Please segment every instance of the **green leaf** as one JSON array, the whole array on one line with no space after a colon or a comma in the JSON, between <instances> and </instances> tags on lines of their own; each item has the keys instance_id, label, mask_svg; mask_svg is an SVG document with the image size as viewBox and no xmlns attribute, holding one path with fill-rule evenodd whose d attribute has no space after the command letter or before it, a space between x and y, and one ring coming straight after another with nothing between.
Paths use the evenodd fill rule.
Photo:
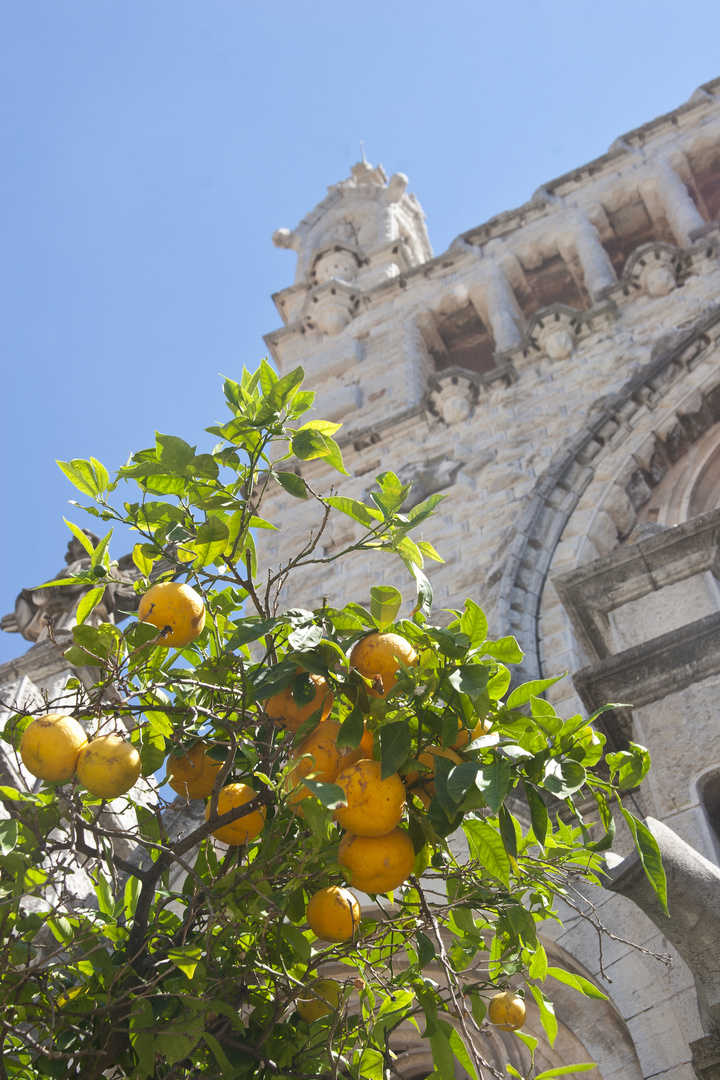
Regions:
<instances>
[{"instance_id":1,"label":"green leaf","mask_svg":"<svg viewBox=\"0 0 720 1080\"><path fill-rule=\"evenodd\" d=\"M394 586L373 586L370 591L371 599L371 616L381 633L393 623L402 603L402 595Z\"/></svg>"},{"instance_id":2,"label":"green leaf","mask_svg":"<svg viewBox=\"0 0 720 1080\"><path fill-rule=\"evenodd\" d=\"M524 655L516 639L512 636L507 636L495 641L486 641L480 651L504 663L520 663Z\"/></svg>"},{"instance_id":3,"label":"green leaf","mask_svg":"<svg viewBox=\"0 0 720 1080\"><path fill-rule=\"evenodd\" d=\"M657 841L646 825L620 804L623 815L632 834L641 863L666 916L670 917L667 902L667 881Z\"/></svg>"},{"instance_id":4,"label":"green leaf","mask_svg":"<svg viewBox=\"0 0 720 1080\"><path fill-rule=\"evenodd\" d=\"M166 1032L155 1036L153 1047L154 1054L160 1054L171 1065L181 1061L188 1056L192 1048L193 1044L187 1036L179 1033L171 1032Z\"/></svg>"},{"instance_id":5,"label":"green leaf","mask_svg":"<svg viewBox=\"0 0 720 1080\"><path fill-rule=\"evenodd\" d=\"M160 553L154 553L148 544L134 544L132 555L133 562L144 577L149 577L154 563L160 557Z\"/></svg>"},{"instance_id":6,"label":"green leaf","mask_svg":"<svg viewBox=\"0 0 720 1080\"><path fill-rule=\"evenodd\" d=\"M396 721L383 726L378 730L381 764L381 779L385 779L397 771L403 765L410 755L412 746L411 734L407 721Z\"/></svg>"},{"instance_id":7,"label":"green leaf","mask_svg":"<svg viewBox=\"0 0 720 1080\"><path fill-rule=\"evenodd\" d=\"M477 787L494 813L498 812L507 794L510 777L510 763L505 757L496 757L489 763L481 765L478 771L475 782Z\"/></svg>"},{"instance_id":8,"label":"green leaf","mask_svg":"<svg viewBox=\"0 0 720 1080\"><path fill-rule=\"evenodd\" d=\"M10 819L0 820L0 855L5 856L10 854L14 849L17 843L18 835L17 821Z\"/></svg>"},{"instance_id":9,"label":"green leaf","mask_svg":"<svg viewBox=\"0 0 720 1080\"><path fill-rule=\"evenodd\" d=\"M296 498L301 499L308 499L308 492L304 480L295 473L273 471L272 475L277 482L282 486L287 493Z\"/></svg>"},{"instance_id":10,"label":"green leaf","mask_svg":"<svg viewBox=\"0 0 720 1080\"><path fill-rule=\"evenodd\" d=\"M170 471L178 472L184 475L187 467L195 456L196 448L192 447L179 437L162 434L156 431L156 447L157 461Z\"/></svg>"},{"instance_id":11,"label":"green leaf","mask_svg":"<svg viewBox=\"0 0 720 1080\"><path fill-rule=\"evenodd\" d=\"M557 967L549 966L546 973L561 982L575 989L586 997L604 1000L608 1000L608 996L591 982L583 977L569 972Z\"/></svg>"},{"instance_id":12,"label":"green leaf","mask_svg":"<svg viewBox=\"0 0 720 1080\"><path fill-rule=\"evenodd\" d=\"M380 487L380 492L371 492L371 497L382 512L385 519L390 518L400 509L411 489L411 484L403 485L393 472L387 471L377 476L376 480Z\"/></svg>"},{"instance_id":13,"label":"green leaf","mask_svg":"<svg viewBox=\"0 0 720 1080\"><path fill-rule=\"evenodd\" d=\"M224 554L229 536L228 526L220 518L212 516L198 528L195 541L189 545L183 545L195 554L194 568L198 569L211 563L217 558Z\"/></svg>"},{"instance_id":14,"label":"green leaf","mask_svg":"<svg viewBox=\"0 0 720 1080\"><path fill-rule=\"evenodd\" d=\"M611 771L611 780L618 773L617 784L622 789L631 789L638 786L647 774L650 767L650 756L648 750L643 746L630 742L628 750L607 754L605 759Z\"/></svg>"},{"instance_id":15,"label":"green leaf","mask_svg":"<svg viewBox=\"0 0 720 1080\"><path fill-rule=\"evenodd\" d=\"M229 1061L216 1038L205 1030L201 1036L210 1048L221 1070L222 1076L230 1078L237 1076L237 1072Z\"/></svg>"},{"instance_id":16,"label":"green leaf","mask_svg":"<svg viewBox=\"0 0 720 1080\"><path fill-rule=\"evenodd\" d=\"M82 624L100 602L105 592L105 585L88 591L83 597L78 605L76 614L77 622Z\"/></svg>"},{"instance_id":17,"label":"green leaf","mask_svg":"<svg viewBox=\"0 0 720 1080\"><path fill-rule=\"evenodd\" d=\"M512 858L517 859L517 834L522 831L517 826L517 822L503 804L498 811L498 818L500 831L506 851Z\"/></svg>"},{"instance_id":18,"label":"green leaf","mask_svg":"<svg viewBox=\"0 0 720 1080\"><path fill-rule=\"evenodd\" d=\"M455 1057L449 1041L448 1035L444 1029L449 1026L439 1021L436 1026L434 1032L429 1036L435 1072L430 1075L435 1080L455 1080Z\"/></svg>"},{"instance_id":19,"label":"green leaf","mask_svg":"<svg viewBox=\"0 0 720 1080\"><path fill-rule=\"evenodd\" d=\"M342 427L342 423L337 423L325 420L313 419L302 425L298 430L302 430L309 429L318 431L327 436L333 436Z\"/></svg>"},{"instance_id":20,"label":"green leaf","mask_svg":"<svg viewBox=\"0 0 720 1080\"><path fill-rule=\"evenodd\" d=\"M403 560L408 569L415 579L417 588L417 600L412 612L413 615L417 614L427 619L431 611L433 600L433 591L430 582L422 570L415 564L406 560Z\"/></svg>"},{"instance_id":21,"label":"green leaf","mask_svg":"<svg viewBox=\"0 0 720 1080\"><path fill-rule=\"evenodd\" d=\"M569 1073L592 1070L597 1067L597 1063L591 1062L570 1064L543 1071L535 1076L535 1080L549 1080L549 1078L555 1077Z\"/></svg>"},{"instance_id":22,"label":"green leaf","mask_svg":"<svg viewBox=\"0 0 720 1080\"><path fill-rule=\"evenodd\" d=\"M425 540L421 540L417 542L417 546L423 556L440 563L444 563L445 561L439 554L431 543Z\"/></svg>"},{"instance_id":23,"label":"green leaf","mask_svg":"<svg viewBox=\"0 0 720 1080\"><path fill-rule=\"evenodd\" d=\"M185 946L186 947L170 949L167 954L169 960L189 978L192 979L198 964L202 957L202 951L199 947Z\"/></svg>"},{"instance_id":24,"label":"green leaf","mask_svg":"<svg viewBox=\"0 0 720 1080\"><path fill-rule=\"evenodd\" d=\"M507 708L518 708L522 705L530 701L531 697L537 697L546 689L553 685L561 679L565 677L565 674L552 678L530 681L520 685L512 692L507 700Z\"/></svg>"},{"instance_id":25,"label":"green leaf","mask_svg":"<svg viewBox=\"0 0 720 1080\"><path fill-rule=\"evenodd\" d=\"M340 750L344 749L355 750L359 745L364 732L364 722L362 710L356 705L352 709L343 722L336 738L336 747Z\"/></svg>"},{"instance_id":26,"label":"green leaf","mask_svg":"<svg viewBox=\"0 0 720 1080\"><path fill-rule=\"evenodd\" d=\"M309 429L301 429L293 437L290 444L291 452L301 460L312 460L318 458L324 458L330 451L330 440L319 432Z\"/></svg>"},{"instance_id":27,"label":"green leaf","mask_svg":"<svg viewBox=\"0 0 720 1080\"><path fill-rule=\"evenodd\" d=\"M485 641L488 627L487 619L483 610L472 599L467 599L464 606L465 610L460 620L460 630L467 635L473 648Z\"/></svg>"},{"instance_id":28,"label":"green leaf","mask_svg":"<svg viewBox=\"0 0 720 1080\"><path fill-rule=\"evenodd\" d=\"M486 822L478 819L463 822L463 829L468 840L471 857L479 861L490 874L509 888L510 872L510 862L500 834Z\"/></svg>"},{"instance_id":29,"label":"green leaf","mask_svg":"<svg viewBox=\"0 0 720 1080\"><path fill-rule=\"evenodd\" d=\"M579 790L585 783L587 779L587 773L584 767L572 760L560 760L552 757L546 764L543 784L544 788L559 798L565 798Z\"/></svg>"},{"instance_id":30,"label":"green leaf","mask_svg":"<svg viewBox=\"0 0 720 1080\"><path fill-rule=\"evenodd\" d=\"M370 1047L366 1047L361 1054L358 1066L358 1077L362 1077L366 1080L384 1080L385 1072L385 1064L383 1054L378 1050Z\"/></svg>"},{"instance_id":31,"label":"green leaf","mask_svg":"<svg viewBox=\"0 0 720 1080\"><path fill-rule=\"evenodd\" d=\"M478 1080L477 1073L469 1055L465 1045L458 1031L450 1025L441 1021L443 1027L447 1029L448 1040L454 1055L468 1075L474 1080Z\"/></svg>"},{"instance_id":32,"label":"green leaf","mask_svg":"<svg viewBox=\"0 0 720 1080\"><path fill-rule=\"evenodd\" d=\"M342 496L331 496L325 500L329 505L350 517L367 528L373 528L378 521L382 521L382 514L376 509L354 499Z\"/></svg>"},{"instance_id":33,"label":"green leaf","mask_svg":"<svg viewBox=\"0 0 720 1080\"><path fill-rule=\"evenodd\" d=\"M88 555L92 557L94 550L92 543L82 530L67 519L63 518L63 520L68 527L84 548Z\"/></svg>"},{"instance_id":34,"label":"green leaf","mask_svg":"<svg viewBox=\"0 0 720 1080\"><path fill-rule=\"evenodd\" d=\"M542 944L538 942L528 968L528 973L531 978L543 980L546 976L548 971L548 964L546 952Z\"/></svg>"},{"instance_id":35,"label":"green leaf","mask_svg":"<svg viewBox=\"0 0 720 1080\"><path fill-rule=\"evenodd\" d=\"M463 664L456 669L447 677L450 684L458 691L472 698L478 697L487 687L489 675L488 668L482 664Z\"/></svg>"},{"instance_id":36,"label":"green leaf","mask_svg":"<svg viewBox=\"0 0 720 1080\"><path fill-rule=\"evenodd\" d=\"M339 785L324 783L307 778L303 778L302 782L310 791L327 808L333 810L347 805L346 797L344 791Z\"/></svg>"},{"instance_id":37,"label":"green leaf","mask_svg":"<svg viewBox=\"0 0 720 1080\"><path fill-rule=\"evenodd\" d=\"M100 494L106 487L108 482L108 472L95 458L89 460L79 459L73 459L69 462L57 461L59 468L74 485L81 492L94 498Z\"/></svg>"},{"instance_id":38,"label":"green leaf","mask_svg":"<svg viewBox=\"0 0 720 1080\"><path fill-rule=\"evenodd\" d=\"M421 969L434 960L436 955L436 950L430 938L421 931L417 931L416 934L418 964Z\"/></svg>"},{"instance_id":39,"label":"green leaf","mask_svg":"<svg viewBox=\"0 0 720 1080\"><path fill-rule=\"evenodd\" d=\"M104 914L112 916L114 913L114 902L111 887L108 881L99 870L97 880L95 884L95 893L97 894L99 910Z\"/></svg>"},{"instance_id":40,"label":"green leaf","mask_svg":"<svg viewBox=\"0 0 720 1080\"><path fill-rule=\"evenodd\" d=\"M414 527L433 514L435 507L442 501L448 497L437 492L411 509L408 514L408 520Z\"/></svg>"},{"instance_id":41,"label":"green leaf","mask_svg":"<svg viewBox=\"0 0 720 1080\"><path fill-rule=\"evenodd\" d=\"M540 1012L541 1022L551 1047L553 1047L558 1029L558 1025L552 1002L547 998L537 986L528 984L530 990L538 1005Z\"/></svg>"},{"instance_id":42,"label":"green leaf","mask_svg":"<svg viewBox=\"0 0 720 1080\"><path fill-rule=\"evenodd\" d=\"M539 844L544 847L546 841L549 823L549 815L543 799L537 790L528 782L523 779L523 786L530 810L533 833Z\"/></svg>"},{"instance_id":43,"label":"green leaf","mask_svg":"<svg viewBox=\"0 0 720 1080\"><path fill-rule=\"evenodd\" d=\"M455 803L459 803L464 799L468 792L475 784L477 775L480 770L481 766L474 762L465 762L454 767L449 774L447 784L447 789L448 793Z\"/></svg>"}]
</instances>

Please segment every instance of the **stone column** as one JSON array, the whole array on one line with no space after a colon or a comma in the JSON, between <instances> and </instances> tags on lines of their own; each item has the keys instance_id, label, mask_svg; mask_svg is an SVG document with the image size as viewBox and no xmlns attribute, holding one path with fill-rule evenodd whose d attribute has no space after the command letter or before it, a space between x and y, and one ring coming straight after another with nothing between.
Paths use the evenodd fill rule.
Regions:
<instances>
[{"instance_id":1,"label":"stone column","mask_svg":"<svg viewBox=\"0 0 720 1080\"><path fill-rule=\"evenodd\" d=\"M693 1063L697 1076L703 1080L720 1080L720 869L700 854L663 823L648 816L645 823L658 843L667 880L669 918L665 915L647 878L636 852L613 865L611 856L606 859L610 880L605 887L629 898L642 909L673 945L689 966L695 981L700 1019L706 1036L692 1044Z\"/></svg>"},{"instance_id":2,"label":"stone column","mask_svg":"<svg viewBox=\"0 0 720 1080\"><path fill-rule=\"evenodd\" d=\"M652 173L640 186L641 193L648 188L657 193L673 233L679 246L686 247L692 243L692 233L706 225L680 176L667 162L654 167Z\"/></svg>"},{"instance_id":3,"label":"stone column","mask_svg":"<svg viewBox=\"0 0 720 1080\"><path fill-rule=\"evenodd\" d=\"M596 301L600 292L616 283L616 274L609 256L602 244L597 230L587 218L579 217L573 223L572 236L576 252L582 266L585 284L592 299Z\"/></svg>"},{"instance_id":4,"label":"stone column","mask_svg":"<svg viewBox=\"0 0 720 1080\"><path fill-rule=\"evenodd\" d=\"M489 325L495 344L495 351L501 353L515 348L522 342L524 331L524 321L514 293L505 275L499 266L495 266L483 282L482 292L475 290L471 291L471 299Z\"/></svg>"}]
</instances>

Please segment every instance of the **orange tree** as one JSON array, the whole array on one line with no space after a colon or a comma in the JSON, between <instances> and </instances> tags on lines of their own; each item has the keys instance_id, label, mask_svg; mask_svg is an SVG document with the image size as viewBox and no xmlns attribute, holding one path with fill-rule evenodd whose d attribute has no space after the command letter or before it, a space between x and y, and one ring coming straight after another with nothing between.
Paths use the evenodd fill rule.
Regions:
<instances>
[{"instance_id":1,"label":"orange tree","mask_svg":"<svg viewBox=\"0 0 720 1080\"><path fill-rule=\"evenodd\" d=\"M125 628L93 622L92 611L117 576L105 536L95 547L75 524L70 527L88 550L90 567L74 579L86 588L65 657L79 672L68 680L62 705L84 728L68 747L57 719L30 728L53 704L14 715L5 728L6 757L20 751L36 777L44 745L53 761L78 754L77 772L21 781L0 790L0 1000L1 1076L313 1078L342 1075L377 1080L394 1074L392 1032L412 1022L428 1038L439 1080L453 1077L456 1057L472 1076L488 1075L477 1035L494 996L490 1017L514 1030L523 1023L523 996L536 1002L549 1041L556 1032L548 976L599 997L596 986L549 963L536 929L555 914L558 897L572 904L578 884L601 881L601 853L613 843L613 805L628 823L649 877L662 898L665 880L651 833L620 803L619 791L639 784L649 764L642 746L604 755L604 737L581 715L562 720L542 695L552 678L511 688L509 667L523 657L514 638L489 639L486 617L473 599L436 626L431 620L432 591L422 561L440 557L417 533L443 496L435 495L404 513L410 487L384 471L368 503L316 492L285 462L320 459L344 473L335 424L306 418L315 395L302 389L301 368L279 379L264 361L256 372L224 383L229 422L207 429L221 440L211 453L201 453L178 437L157 434L154 446L134 454L113 480L96 459L59 463L76 487L92 500L88 514L134 528L139 618ZM349 552L383 552L402 560L414 580L415 607L402 619L398 590L379 584L353 604L284 610L282 585L312 564L336 562ZM261 517L265 495L278 485L296 499L315 499L324 512L347 514L360 528L345 552L324 556L315 531L287 563L272 570L258 563L255 535L278 526ZM355 897L351 885L384 893ZM537 1039L517 1031L532 1053Z\"/></svg>"}]
</instances>

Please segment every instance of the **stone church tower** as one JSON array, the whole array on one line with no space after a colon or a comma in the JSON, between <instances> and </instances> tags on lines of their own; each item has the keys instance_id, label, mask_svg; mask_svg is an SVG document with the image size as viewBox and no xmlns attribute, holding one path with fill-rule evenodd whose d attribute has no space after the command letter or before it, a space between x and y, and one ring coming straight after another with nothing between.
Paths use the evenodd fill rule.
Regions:
<instances>
[{"instance_id":1,"label":"stone church tower","mask_svg":"<svg viewBox=\"0 0 720 1080\"><path fill-rule=\"evenodd\" d=\"M568 1040L577 1039L605 1077L720 1077L720 562L720 84L719 80L701 88L682 107L618 139L606 155L540 188L529 203L462 233L443 254L432 256L419 203L407 190L407 178L360 162L294 230L279 229L273 242L298 252L294 284L273 297L284 324L265 339L280 371L302 364L318 397L318 415L338 421L348 478L339 481L317 462L297 464L314 488L367 499L375 474L388 467L414 483L413 500L441 490L447 497L424 533L447 561L430 569L437 608L460 606L469 594L485 607L495 634L514 633L525 652L525 678L572 672L547 692L561 715L592 711L606 701L630 702L603 725L611 743L640 742L650 748L654 769L637 802L661 840L668 869L679 859L687 887L675 894L675 924L649 919L624 897L607 892L593 898L614 935L674 956L671 970L615 939L606 951L604 965L612 984L602 980L595 931L572 911L556 944L611 995L611 1006L559 999L558 1012ZM374 564L363 561L310 570L287 601L312 607L327 593L334 605L366 599L370 584L384 579L410 594L409 580L378 556ZM268 554L272 561L286 558L298 529L311 530L317 509L280 494L273 513L285 523ZM328 555L354 536L347 518L322 537ZM614 886L642 902L626 869Z\"/></svg>"},{"instance_id":2,"label":"stone church tower","mask_svg":"<svg viewBox=\"0 0 720 1080\"><path fill-rule=\"evenodd\" d=\"M701 88L680 108L618 139L607 154L540 188L527 204L462 233L439 257L432 254L420 205L403 177L361 161L294 229L277 229L273 242L298 254L294 283L273 297L284 325L265 339L281 373L302 363L322 417L340 421L347 479L315 462L295 464L316 489L367 498L377 472L390 467L413 486L415 502L439 490L448 496L424 533L446 560L430 568L437 610L458 605L469 594L485 607L495 636L513 633L525 651L524 678L571 672L547 694L560 713L590 712L606 701L629 702L603 722L610 743L622 748L630 738L650 748L652 775L634 800L661 843L668 872L672 921L653 910L630 858L611 866L613 891L596 889L587 896L610 931L601 965L597 936L582 902L563 913L564 929L547 931L547 950L609 994L609 1002L583 998L559 983L552 988L561 1032L543 1067L593 1059L603 1080L720 1078L720 314L720 79ZM409 580L384 557L311 569L286 598L289 605L315 606L328 593L334 606L366 599L371 584L386 580L410 595ZM51 643L41 642L0 670L2 700L60 686L67 670ZM291 554L299 534L316 526L316 508L279 492L268 516L284 523L263 553L275 565ZM416 1039L397 1064L408 1080L427 1075L429 1056ZM321 537L328 556L353 538L353 522L343 517ZM496 1048L499 1069L519 1051ZM651 953L671 954L673 967L660 964Z\"/></svg>"}]
</instances>

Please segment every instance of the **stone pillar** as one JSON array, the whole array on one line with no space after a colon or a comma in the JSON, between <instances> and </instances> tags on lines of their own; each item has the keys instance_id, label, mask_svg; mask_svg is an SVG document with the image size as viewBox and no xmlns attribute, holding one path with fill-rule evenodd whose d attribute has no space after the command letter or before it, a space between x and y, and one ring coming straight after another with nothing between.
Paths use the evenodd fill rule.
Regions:
<instances>
[{"instance_id":1,"label":"stone pillar","mask_svg":"<svg viewBox=\"0 0 720 1080\"><path fill-rule=\"evenodd\" d=\"M574 222L572 232L574 246L582 267L586 287L593 301L597 300L601 291L616 283L616 275L611 260L601 241L597 230L587 218L581 217Z\"/></svg>"},{"instance_id":2,"label":"stone pillar","mask_svg":"<svg viewBox=\"0 0 720 1080\"><path fill-rule=\"evenodd\" d=\"M645 823L658 843L667 880L669 918L665 915L649 882L636 852L613 865L611 856L606 860L610 880L605 887L627 897L639 906L668 939L687 963L694 977L698 1000L698 1009L705 1036L691 1044L695 1071L700 1080L720 1080L720 869L700 854L663 823L648 817Z\"/></svg>"},{"instance_id":3,"label":"stone pillar","mask_svg":"<svg viewBox=\"0 0 720 1080\"><path fill-rule=\"evenodd\" d=\"M524 331L524 321L514 293L505 275L500 267L496 265L483 283L482 293L475 291L471 292L471 299L489 325L495 344L495 351L501 353L515 348L522 342Z\"/></svg>"},{"instance_id":4,"label":"stone pillar","mask_svg":"<svg viewBox=\"0 0 720 1080\"><path fill-rule=\"evenodd\" d=\"M676 171L667 163L662 163L653 169L652 175L642 182L640 186L641 193L648 188L658 196L679 247L688 247L692 242L692 234L706 224L691 197L686 186Z\"/></svg>"}]
</instances>

